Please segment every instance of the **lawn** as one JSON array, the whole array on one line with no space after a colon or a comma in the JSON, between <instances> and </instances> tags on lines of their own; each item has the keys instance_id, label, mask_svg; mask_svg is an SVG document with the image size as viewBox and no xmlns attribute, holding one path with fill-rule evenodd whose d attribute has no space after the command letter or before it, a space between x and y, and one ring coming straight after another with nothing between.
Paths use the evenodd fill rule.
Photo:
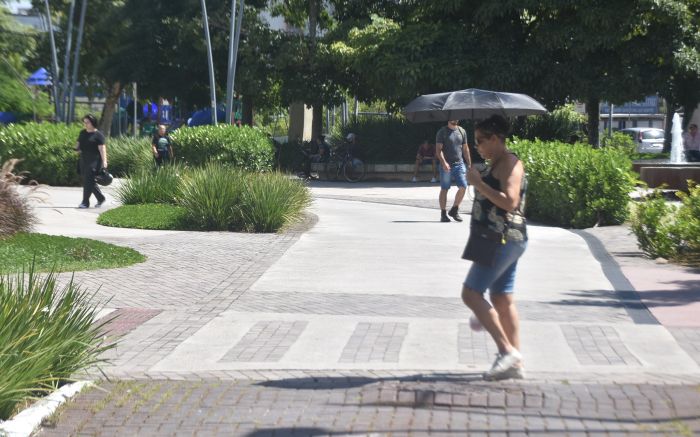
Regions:
<instances>
[{"instance_id":1,"label":"lawn","mask_svg":"<svg viewBox=\"0 0 700 437\"><path fill-rule=\"evenodd\" d=\"M0 240L0 274L19 271L26 268L34 262L36 272L48 272L54 268L59 271L75 271L122 267L145 261L146 257L132 249L88 239L21 232Z\"/></svg>"}]
</instances>

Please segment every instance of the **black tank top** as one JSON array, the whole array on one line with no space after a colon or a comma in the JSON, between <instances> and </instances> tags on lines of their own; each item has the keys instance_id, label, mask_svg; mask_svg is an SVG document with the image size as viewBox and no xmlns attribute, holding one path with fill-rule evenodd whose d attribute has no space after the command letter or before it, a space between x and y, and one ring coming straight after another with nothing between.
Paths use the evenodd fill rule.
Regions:
<instances>
[{"instance_id":1,"label":"black tank top","mask_svg":"<svg viewBox=\"0 0 700 437\"><path fill-rule=\"evenodd\" d=\"M518 205L512 212L508 212L496 206L476 189L472 212L471 225L485 227L490 230L504 235L506 241L527 241L527 237L526 220L524 215L527 186L527 181L525 175L523 175L520 190L520 200ZM492 167L489 165L486 169L485 173L482 173L482 179L484 183L498 191L503 191L499 180L492 175Z\"/></svg>"}]
</instances>

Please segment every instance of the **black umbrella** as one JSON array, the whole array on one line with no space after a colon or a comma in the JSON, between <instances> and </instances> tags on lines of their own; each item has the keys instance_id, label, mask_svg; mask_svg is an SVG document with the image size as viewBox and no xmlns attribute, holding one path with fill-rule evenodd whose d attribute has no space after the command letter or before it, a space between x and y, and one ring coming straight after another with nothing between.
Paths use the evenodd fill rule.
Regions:
<instances>
[{"instance_id":1,"label":"black umbrella","mask_svg":"<svg viewBox=\"0 0 700 437\"><path fill-rule=\"evenodd\" d=\"M506 117L541 114L548 112L541 104L534 99L524 94L511 93L474 89L463 90L419 96L408 104L403 111L407 119L412 122L425 122L470 119L484 119L494 114L498 114Z\"/></svg>"}]
</instances>

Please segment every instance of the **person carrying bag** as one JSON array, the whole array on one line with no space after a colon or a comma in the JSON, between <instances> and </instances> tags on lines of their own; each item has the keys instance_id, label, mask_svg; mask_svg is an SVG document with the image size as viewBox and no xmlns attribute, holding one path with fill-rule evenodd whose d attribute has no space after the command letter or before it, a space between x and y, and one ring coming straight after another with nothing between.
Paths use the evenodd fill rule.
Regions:
<instances>
[{"instance_id":1,"label":"person carrying bag","mask_svg":"<svg viewBox=\"0 0 700 437\"><path fill-rule=\"evenodd\" d=\"M493 338L498 348L499 353L491 368L482 376L487 380L496 380L512 378L523 378L522 356L519 351L520 347L519 322L513 292L517 263L527 247L527 233L524 215L526 184L524 167L518 157L506 148L505 139L508 132L508 123L503 117L495 115L476 124L475 134L478 153L490 163L480 170L475 165L469 170L467 178L475 190L469 239L461 257L473 261L463 285L462 299ZM489 290L490 304L483 296Z\"/></svg>"}]
</instances>

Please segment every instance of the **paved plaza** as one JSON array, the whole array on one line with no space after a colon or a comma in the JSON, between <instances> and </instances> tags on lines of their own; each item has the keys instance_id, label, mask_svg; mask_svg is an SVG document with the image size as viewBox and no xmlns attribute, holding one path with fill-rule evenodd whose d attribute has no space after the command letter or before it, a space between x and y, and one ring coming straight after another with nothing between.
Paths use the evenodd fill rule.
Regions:
<instances>
[{"instance_id":1,"label":"paved plaza","mask_svg":"<svg viewBox=\"0 0 700 437\"><path fill-rule=\"evenodd\" d=\"M484 435L567 434L692 435L700 430L700 272L643 258L628 228L619 226L576 231L531 224L529 248L520 263L516 288L527 380L487 384L478 376L491 365L496 349L485 333L469 330L469 312L458 297L469 264L459 258L468 234L468 214L464 223L439 223L436 184L337 184L313 182L314 202L305 221L278 235L128 230L95 225L100 209L77 210L80 188L46 188L47 198L38 205L38 232L92 238L133 248L147 256L147 261L127 268L79 272L74 276L103 303L102 316L114 318L109 334L122 336L102 370L109 380L94 372L98 387L81 394L37 433L43 436L88 435L102 436L231 435Z\"/></svg>"}]
</instances>

